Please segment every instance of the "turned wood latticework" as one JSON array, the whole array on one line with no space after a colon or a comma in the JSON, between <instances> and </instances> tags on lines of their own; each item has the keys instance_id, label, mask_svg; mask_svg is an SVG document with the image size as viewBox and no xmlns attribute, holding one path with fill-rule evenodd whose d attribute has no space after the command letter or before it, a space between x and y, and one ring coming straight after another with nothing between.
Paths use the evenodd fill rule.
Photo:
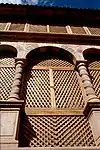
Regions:
<instances>
[{"instance_id":1,"label":"turned wood latticework","mask_svg":"<svg viewBox=\"0 0 100 150\"><path fill-rule=\"evenodd\" d=\"M7 100L10 94L13 81L14 77L15 69L15 59L13 58L0 58L0 84L1 82L0 89L0 100Z\"/></svg>"},{"instance_id":2,"label":"turned wood latticework","mask_svg":"<svg viewBox=\"0 0 100 150\"><path fill-rule=\"evenodd\" d=\"M77 109L82 110L84 106L84 99L82 94L82 90L79 76L77 72L76 72L73 64L69 61L63 59L50 57L52 58L47 58L40 60L35 61L32 66L26 69L25 69L23 77L22 92L21 96L23 97L26 103L26 116L23 117L20 136L20 140L19 144L20 146L43 147L54 147L59 146L57 147L78 146L94 146L95 144L90 126L88 121L83 115L83 114L78 112ZM74 109L74 111L71 116L71 111L73 111ZM69 114L65 111L68 110ZM60 116L59 111L59 109L61 114ZM39 111L39 113L36 112ZM55 113L54 115L52 114Z\"/></svg>"},{"instance_id":3,"label":"turned wood latticework","mask_svg":"<svg viewBox=\"0 0 100 150\"><path fill-rule=\"evenodd\" d=\"M100 99L100 61L98 60L99 61L94 61L90 62L88 67L91 78L92 82L95 92L99 99Z\"/></svg>"},{"instance_id":4,"label":"turned wood latticework","mask_svg":"<svg viewBox=\"0 0 100 150\"><path fill-rule=\"evenodd\" d=\"M84 102L81 89L79 83L76 72L75 73L74 67L72 64L66 61L58 59L52 59L54 58L50 59L49 59L41 61L36 65L31 68L33 69L29 69L24 73L23 86L23 90L22 92L24 100L25 98L26 103L26 107L44 107L51 108L49 107L64 108L81 108L84 106Z\"/></svg>"},{"instance_id":5,"label":"turned wood latticework","mask_svg":"<svg viewBox=\"0 0 100 150\"><path fill-rule=\"evenodd\" d=\"M83 117L85 116L28 116L24 118L22 128L21 130L20 143L21 146L25 146L25 144L26 144L32 147L54 147L59 146L57 147L62 147L86 146L95 146L95 145L92 133L88 120Z\"/></svg>"}]
</instances>

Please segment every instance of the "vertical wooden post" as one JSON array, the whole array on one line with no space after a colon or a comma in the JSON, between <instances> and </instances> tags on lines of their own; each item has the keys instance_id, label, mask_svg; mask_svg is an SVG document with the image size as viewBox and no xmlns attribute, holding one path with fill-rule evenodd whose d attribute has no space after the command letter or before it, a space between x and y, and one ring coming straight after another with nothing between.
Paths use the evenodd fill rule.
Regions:
<instances>
[{"instance_id":1,"label":"vertical wooden post","mask_svg":"<svg viewBox=\"0 0 100 150\"><path fill-rule=\"evenodd\" d=\"M51 104L52 108L56 108L55 95L54 88L53 77L53 73L52 69L49 69L50 82L50 86L51 96Z\"/></svg>"},{"instance_id":2,"label":"vertical wooden post","mask_svg":"<svg viewBox=\"0 0 100 150\"><path fill-rule=\"evenodd\" d=\"M19 100L20 99L19 95L20 93L20 89L21 85L22 75L24 64L25 59L16 59L16 64L15 71L15 75L13 83L11 92L8 100Z\"/></svg>"}]
</instances>

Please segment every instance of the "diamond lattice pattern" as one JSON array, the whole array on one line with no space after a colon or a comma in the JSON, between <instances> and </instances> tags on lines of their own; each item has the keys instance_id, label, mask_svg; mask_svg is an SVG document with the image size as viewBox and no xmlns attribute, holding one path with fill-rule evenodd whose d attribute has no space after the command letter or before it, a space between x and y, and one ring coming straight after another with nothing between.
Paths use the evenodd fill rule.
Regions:
<instances>
[{"instance_id":1,"label":"diamond lattice pattern","mask_svg":"<svg viewBox=\"0 0 100 150\"><path fill-rule=\"evenodd\" d=\"M100 61L94 61L90 63L89 66L89 71L91 78L92 82L95 92L99 99L100 99Z\"/></svg>"},{"instance_id":2,"label":"diamond lattice pattern","mask_svg":"<svg viewBox=\"0 0 100 150\"><path fill-rule=\"evenodd\" d=\"M13 58L0 58L0 66L9 66L7 67L11 66L15 66L15 59Z\"/></svg>"},{"instance_id":3,"label":"diamond lattice pattern","mask_svg":"<svg viewBox=\"0 0 100 150\"><path fill-rule=\"evenodd\" d=\"M1 91L0 96L0 100L7 100L11 91L11 87L13 82L15 71L15 66L14 68L15 64L15 59L13 58L1 58L0 61L0 88L1 86L0 93Z\"/></svg>"},{"instance_id":4,"label":"diamond lattice pattern","mask_svg":"<svg viewBox=\"0 0 100 150\"><path fill-rule=\"evenodd\" d=\"M0 67L0 72L1 80L0 78L1 82L1 89L0 100L7 100L9 95L10 94L13 81L14 78L15 68L11 67L2 67L1 69Z\"/></svg>"},{"instance_id":5,"label":"diamond lattice pattern","mask_svg":"<svg viewBox=\"0 0 100 150\"><path fill-rule=\"evenodd\" d=\"M50 58L52 59L43 60L37 63L37 67L44 67L46 68L45 70L41 69L42 70L36 69L31 69L25 72L24 75L22 97L22 99L25 99L26 103L26 107L51 107L51 93L50 88L53 88L51 87L50 86L50 76L49 71L46 67L56 67L56 70L53 70L53 76L54 88L56 104L56 107L61 108L82 108L84 105L83 97L82 94L78 81L76 74L76 72L72 69L74 68L73 64L72 64L67 61L59 59L55 58L57 59ZM64 70L64 66L65 68L69 68L68 70ZM61 67L63 67L63 70L61 70ZM59 69L60 66L60 71Z\"/></svg>"},{"instance_id":6,"label":"diamond lattice pattern","mask_svg":"<svg viewBox=\"0 0 100 150\"><path fill-rule=\"evenodd\" d=\"M65 60L62 60L58 58L59 59L55 58L53 58L49 59L43 60L37 63L37 66L42 66L49 67L47 66L56 67L74 67L74 65L70 63Z\"/></svg>"},{"instance_id":7,"label":"diamond lattice pattern","mask_svg":"<svg viewBox=\"0 0 100 150\"><path fill-rule=\"evenodd\" d=\"M24 120L23 122L22 129L21 129L23 133L21 139L24 143L28 143L30 147L56 147L56 146L60 147L64 147L85 146L95 146L94 140L93 138L91 129L87 119L84 118L84 116L45 116L27 116Z\"/></svg>"},{"instance_id":8,"label":"diamond lattice pattern","mask_svg":"<svg viewBox=\"0 0 100 150\"><path fill-rule=\"evenodd\" d=\"M26 107L51 107L50 96L50 88L49 73L47 70L31 70L27 71L24 75L24 80L23 85L24 83L23 90L23 98L26 99Z\"/></svg>"},{"instance_id":9,"label":"diamond lattice pattern","mask_svg":"<svg viewBox=\"0 0 100 150\"><path fill-rule=\"evenodd\" d=\"M56 104L58 108L82 108L84 105L84 103L81 90L80 89L80 88L77 77L75 71L71 71L73 70L69 71L53 71L54 76L54 80L55 94Z\"/></svg>"}]
</instances>

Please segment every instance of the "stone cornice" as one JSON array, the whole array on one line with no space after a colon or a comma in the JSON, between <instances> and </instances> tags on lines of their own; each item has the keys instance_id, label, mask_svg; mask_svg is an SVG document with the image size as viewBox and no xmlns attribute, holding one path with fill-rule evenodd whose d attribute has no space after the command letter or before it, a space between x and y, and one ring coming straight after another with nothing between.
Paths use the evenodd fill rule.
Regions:
<instances>
[{"instance_id":1,"label":"stone cornice","mask_svg":"<svg viewBox=\"0 0 100 150\"><path fill-rule=\"evenodd\" d=\"M7 101L9 100L5 101L7 100L4 100L0 101L0 107L1 109L5 108L9 108L7 109L12 108L24 108L24 100L21 100L17 101L19 100L15 101Z\"/></svg>"}]
</instances>

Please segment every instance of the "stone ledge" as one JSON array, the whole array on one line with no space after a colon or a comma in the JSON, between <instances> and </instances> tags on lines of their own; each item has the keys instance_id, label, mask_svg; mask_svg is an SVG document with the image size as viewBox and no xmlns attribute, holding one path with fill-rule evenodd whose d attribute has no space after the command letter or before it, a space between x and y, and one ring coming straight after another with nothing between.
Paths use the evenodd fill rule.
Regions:
<instances>
[{"instance_id":1,"label":"stone ledge","mask_svg":"<svg viewBox=\"0 0 100 150\"><path fill-rule=\"evenodd\" d=\"M87 102L86 106L85 107L83 112L86 117L88 117L92 112L93 111L95 110L96 112L96 110L99 111L100 111L100 101L96 102Z\"/></svg>"},{"instance_id":2,"label":"stone ledge","mask_svg":"<svg viewBox=\"0 0 100 150\"><path fill-rule=\"evenodd\" d=\"M18 100L14 101L4 100L0 100L0 107L1 109L6 108L20 108L24 107L24 100Z\"/></svg>"},{"instance_id":3,"label":"stone ledge","mask_svg":"<svg viewBox=\"0 0 100 150\"><path fill-rule=\"evenodd\" d=\"M40 147L32 148L25 147L21 148L10 148L0 149L3 150L100 150L100 147Z\"/></svg>"}]
</instances>

